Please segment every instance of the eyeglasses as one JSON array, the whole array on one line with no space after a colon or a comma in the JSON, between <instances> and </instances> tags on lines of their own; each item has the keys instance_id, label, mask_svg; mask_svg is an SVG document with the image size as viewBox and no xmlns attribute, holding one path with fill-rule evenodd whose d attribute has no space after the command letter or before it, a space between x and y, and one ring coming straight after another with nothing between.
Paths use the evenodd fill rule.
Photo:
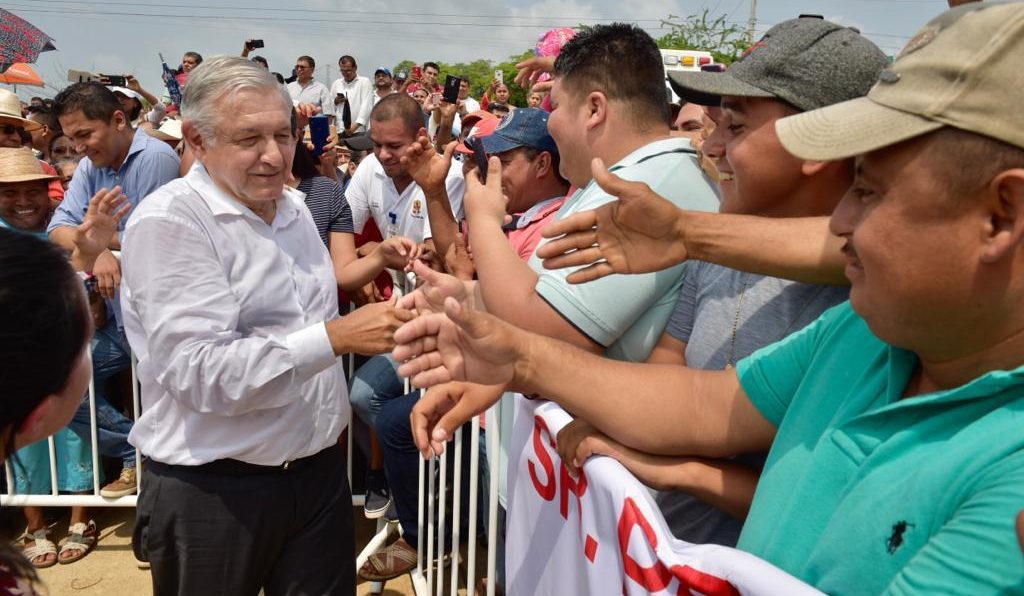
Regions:
<instances>
[{"instance_id":1,"label":"eyeglasses","mask_svg":"<svg viewBox=\"0 0 1024 596\"><path fill-rule=\"evenodd\" d=\"M67 155L72 153L71 148L67 147L54 147L51 152L52 154L61 155Z\"/></svg>"},{"instance_id":2,"label":"eyeglasses","mask_svg":"<svg viewBox=\"0 0 1024 596\"><path fill-rule=\"evenodd\" d=\"M6 135L12 135L20 132L21 127L15 125L9 124L3 124L0 128L0 132Z\"/></svg>"},{"instance_id":3,"label":"eyeglasses","mask_svg":"<svg viewBox=\"0 0 1024 596\"><path fill-rule=\"evenodd\" d=\"M298 70L304 70L309 68L308 66L302 65L295 65L295 69Z\"/></svg>"}]
</instances>

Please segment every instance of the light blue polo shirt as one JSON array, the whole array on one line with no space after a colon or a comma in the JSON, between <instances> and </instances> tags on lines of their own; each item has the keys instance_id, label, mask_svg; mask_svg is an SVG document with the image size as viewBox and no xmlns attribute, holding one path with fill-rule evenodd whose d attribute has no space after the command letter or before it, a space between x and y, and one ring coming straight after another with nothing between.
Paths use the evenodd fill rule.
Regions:
<instances>
[{"instance_id":1,"label":"light blue polo shirt","mask_svg":"<svg viewBox=\"0 0 1024 596\"><path fill-rule=\"evenodd\" d=\"M151 136L139 128L135 133L125 160L117 170L109 167L97 168L88 157L82 159L60 205L55 212L48 226L47 233L59 227L80 225L84 220L89 200L102 188L110 189L119 184L134 209L143 198L164 184L178 177L180 158L168 144ZM129 218L125 217L119 222L119 230L123 230Z\"/></svg>"},{"instance_id":2,"label":"light blue polo shirt","mask_svg":"<svg viewBox=\"0 0 1024 596\"><path fill-rule=\"evenodd\" d=\"M619 360L644 361L658 340L675 305L687 264L682 264L654 273L635 275L611 275L589 283L572 285L565 278L577 268L545 270L535 253L527 263L540 276L535 291L569 322L592 340L606 347L606 355ZM625 157L610 168L620 178L647 183L654 191L683 209L716 212L720 202L714 188L701 170L688 139L668 138L645 145ZM560 220L579 212L590 210L617 199L605 193L593 180L566 199L556 216Z\"/></svg>"},{"instance_id":3,"label":"light blue polo shirt","mask_svg":"<svg viewBox=\"0 0 1024 596\"><path fill-rule=\"evenodd\" d=\"M737 548L756 554L829 594L991 594L1024 592L1024 561L1015 535L1014 518L1024 506L1024 369L990 372L959 388L900 399L917 361L916 355L880 341L847 302L833 308L805 329L740 361L736 369L743 388L759 410L778 430Z\"/></svg>"}]
</instances>

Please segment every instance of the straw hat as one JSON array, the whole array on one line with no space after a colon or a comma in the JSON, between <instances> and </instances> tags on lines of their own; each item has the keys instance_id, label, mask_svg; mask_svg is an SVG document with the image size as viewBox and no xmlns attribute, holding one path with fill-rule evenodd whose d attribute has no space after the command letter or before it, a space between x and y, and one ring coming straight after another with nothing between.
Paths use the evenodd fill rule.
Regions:
<instances>
[{"instance_id":1,"label":"straw hat","mask_svg":"<svg viewBox=\"0 0 1024 596\"><path fill-rule=\"evenodd\" d=\"M0 148L0 183L13 183L37 180L54 180L57 176L46 174L43 170L39 160L35 158L31 150L24 148Z\"/></svg>"},{"instance_id":2,"label":"straw hat","mask_svg":"<svg viewBox=\"0 0 1024 596\"><path fill-rule=\"evenodd\" d=\"M172 119L165 119L158 129L147 129L147 133L155 138L165 141L180 141L182 138L182 124L180 120Z\"/></svg>"},{"instance_id":3,"label":"straw hat","mask_svg":"<svg viewBox=\"0 0 1024 596\"><path fill-rule=\"evenodd\" d=\"M27 131L36 130L42 128L42 125L33 121L21 117L21 105L17 95L7 90L0 89L0 123L11 123L22 127Z\"/></svg>"}]
</instances>

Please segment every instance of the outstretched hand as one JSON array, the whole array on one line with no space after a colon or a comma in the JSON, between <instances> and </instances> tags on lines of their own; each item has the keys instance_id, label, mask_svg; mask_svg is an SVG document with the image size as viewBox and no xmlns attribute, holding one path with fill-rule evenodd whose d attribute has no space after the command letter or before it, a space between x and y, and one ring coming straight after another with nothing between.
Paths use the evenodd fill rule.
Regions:
<instances>
[{"instance_id":1,"label":"outstretched hand","mask_svg":"<svg viewBox=\"0 0 1024 596\"><path fill-rule=\"evenodd\" d=\"M608 171L599 158L592 161L592 171L595 181L604 192L619 198L593 210L582 212L554 222L542 231L542 235L553 240L538 247L537 254L547 269L586 266L566 277L570 283L582 283L595 280L614 273L625 274L646 273L668 268L686 260L689 255L678 222L681 210L672 203L655 193L646 183L624 180Z\"/></svg>"},{"instance_id":2,"label":"outstretched hand","mask_svg":"<svg viewBox=\"0 0 1024 596\"><path fill-rule=\"evenodd\" d=\"M81 258L94 260L101 253L107 249L113 236L116 232L120 221L127 215L131 208L128 198L122 193L119 185L109 190L104 188L97 192L89 201L86 214L82 224L76 227L73 239L76 250Z\"/></svg>"},{"instance_id":3,"label":"outstretched hand","mask_svg":"<svg viewBox=\"0 0 1024 596\"><path fill-rule=\"evenodd\" d=\"M517 73L514 82L526 89L536 92L549 92L552 86L551 81L538 83L539 77L544 74L553 74L555 59L554 57L533 57L516 64Z\"/></svg>"},{"instance_id":4,"label":"outstretched hand","mask_svg":"<svg viewBox=\"0 0 1024 596\"><path fill-rule=\"evenodd\" d=\"M454 429L459 428L474 416L481 413L499 400L504 390L503 386L484 386L456 382L433 386L425 391L414 407L410 415L410 424L415 443L425 460L432 455L441 455L444 451L444 443L452 438Z\"/></svg>"},{"instance_id":5,"label":"outstretched hand","mask_svg":"<svg viewBox=\"0 0 1024 596\"><path fill-rule=\"evenodd\" d=\"M398 371L401 376L409 378L416 387L426 387L455 380L492 385L506 385L513 380L516 362L525 342L523 332L491 315L464 307L455 298L449 297L444 300L444 310L417 317L397 330L394 337L396 345L392 355L400 364Z\"/></svg>"},{"instance_id":6,"label":"outstretched hand","mask_svg":"<svg viewBox=\"0 0 1024 596\"><path fill-rule=\"evenodd\" d=\"M433 270L420 260L415 260L412 270L421 285L415 290L403 296L399 301L398 306L415 312L420 315L443 312L445 299L449 297L453 298L459 303L471 308L475 307L473 296L473 286L450 275Z\"/></svg>"},{"instance_id":7,"label":"outstretched hand","mask_svg":"<svg viewBox=\"0 0 1024 596\"><path fill-rule=\"evenodd\" d=\"M418 186L426 191L432 189L444 188L448 173L451 167L453 155L457 142L453 141L446 146L443 155L439 155L428 138L420 135L409 147L400 160Z\"/></svg>"},{"instance_id":8,"label":"outstretched hand","mask_svg":"<svg viewBox=\"0 0 1024 596\"><path fill-rule=\"evenodd\" d=\"M411 270L413 263L420 257L421 245L409 238L398 236L393 236L382 241L375 250L379 251L380 256L386 267L400 271L405 270Z\"/></svg>"}]
</instances>

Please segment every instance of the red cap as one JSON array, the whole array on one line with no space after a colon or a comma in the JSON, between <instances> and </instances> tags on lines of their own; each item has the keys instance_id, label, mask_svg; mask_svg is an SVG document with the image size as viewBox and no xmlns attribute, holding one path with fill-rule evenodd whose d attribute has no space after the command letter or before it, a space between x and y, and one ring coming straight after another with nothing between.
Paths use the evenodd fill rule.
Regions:
<instances>
[{"instance_id":1,"label":"red cap","mask_svg":"<svg viewBox=\"0 0 1024 596\"><path fill-rule=\"evenodd\" d=\"M479 118L469 131L465 138L473 137L480 138L488 136L492 134L500 123L502 121L492 114L487 113L491 118ZM473 154L473 151L466 146L464 142L460 142L456 147L456 151L466 154ZM465 117L462 124L465 126ZM466 118L474 115L469 114Z\"/></svg>"}]
</instances>

